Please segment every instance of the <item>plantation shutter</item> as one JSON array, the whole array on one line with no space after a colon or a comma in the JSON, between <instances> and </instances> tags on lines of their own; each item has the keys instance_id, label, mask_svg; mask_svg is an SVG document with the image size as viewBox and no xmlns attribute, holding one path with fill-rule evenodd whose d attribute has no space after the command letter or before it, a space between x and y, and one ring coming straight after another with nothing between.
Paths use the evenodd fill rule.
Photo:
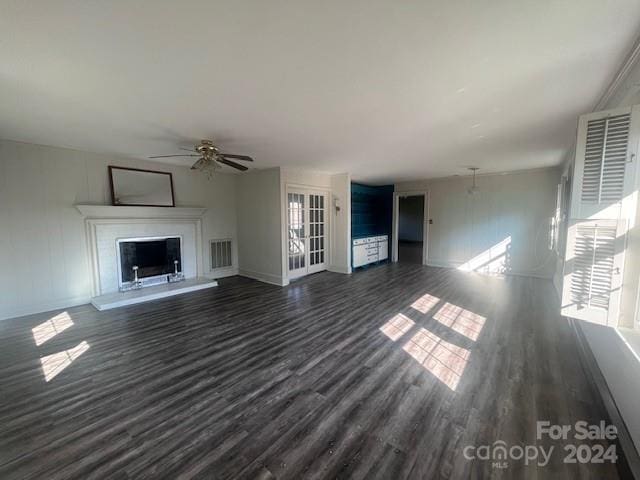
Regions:
<instances>
[{"instance_id":1,"label":"plantation shutter","mask_svg":"<svg viewBox=\"0 0 640 480\"><path fill-rule=\"evenodd\" d=\"M579 120L569 225L565 261L562 310L563 315L607 325L615 325L617 321L628 220L635 210L636 197L632 195L635 183L635 155L638 144L638 115L634 108L624 108L581 116Z\"/></svg>"},{"instance_id":2,"label":"plantation shutter","mask_svg":"<svg viewBox=\"0 0 640 480\"><path fill-rule=\"evenodd\" d=\"M616 220L578 220L570 223L567 249L568 257L565 263L565 272L570 272L565 278L563 297L563 315L607 325L617 317L623 261L625 222Z\"/></svg>"}]
</instances>

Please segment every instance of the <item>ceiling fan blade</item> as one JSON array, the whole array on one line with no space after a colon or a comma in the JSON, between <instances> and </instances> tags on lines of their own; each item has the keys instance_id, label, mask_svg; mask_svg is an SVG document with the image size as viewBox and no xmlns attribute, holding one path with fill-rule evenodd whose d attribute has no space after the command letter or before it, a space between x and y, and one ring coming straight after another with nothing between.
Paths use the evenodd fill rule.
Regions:
<instances>
[{"instance_id":1,"label":"ceiling fan blade","mask_svg":"<svg viewBox=\"0 0 640 480\"><path fill-rule=\"evenodd\" d=\"M244 155L239 155L222 153L219 156L236 159L240 160L253 162L253 160L251 157Z\"/></svg>"},{"instance_id":2,"label":"ceiling fan blade","mask_svg":"<svg viewBox=\"0 0 640 480\"><path fill-rule=\"evenodd\" d=\"M196 150L187 148L183 148L181 147L178 149L185 151L193 152L196 153Z\"/></svg>"},{"instance_id":3,"label":"ceiling fan blade","mask_svg":"<svg viewBox=\"0 0 640 480\"><path fill-rule=\"evenodd\" d=\"M202 157L197 161L189 168L192 170L196 170L203 166L206 161L204 157Z\"/></svg>"},{"instance_id":4,"label":"ceiling fan blade","mask_svg":"<svg viewBox=\"0 0 640 480\"><path fill-rule=\"evenodd\" d=\"M151 159L158 158L162 158L181 157L196 157L201 156L197 154L191 155L183 154L179 154L177 155L165 155L153 156L147 157Z\"/></svg>"},{"instance_id":5,"label":"ceiling fan blade","mask_svg":"<svg viewBox=\"0 0 640 480\"><path fill-rule=\"evenodd\" d=\"M245 171L249 169L245 166L224 158L218 158L217 161L224 164L244 172Z\"/></svg>"}]
</instances>

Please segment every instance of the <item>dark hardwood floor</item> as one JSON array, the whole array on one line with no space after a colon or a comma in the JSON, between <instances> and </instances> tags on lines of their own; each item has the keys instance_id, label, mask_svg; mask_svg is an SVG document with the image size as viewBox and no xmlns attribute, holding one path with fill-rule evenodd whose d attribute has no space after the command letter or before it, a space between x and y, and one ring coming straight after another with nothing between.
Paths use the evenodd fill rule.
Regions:
<instances>
[{"instance_id":1,"label":"dark hardwood floor","mask_svg":"<svg viewBox=\"0 0 640 480\"><path fill-rule=\"evenodd\" d=\"M349 276L324 272L281 288L238 277L222 280L218 288L102 313L87 306L0 322L0 479L195 478L387 478L617 478L615 465L563 464L560 451L545 468L513 460L506 469L492 468L491 462L465 460L462 449L503 440L509 445L536 444L536 419L571 425L581 419L595 424L606 417L600 400L585 379L569 325L559 315L556 297L550 281L515 277L500 279L423 266L398 264L377 266Z\"/></svg>"},{"instance_id":2,"label":"dark hardwood floor","mask_svg":"<svg viewBox=\"0 0 640 480\"><path fill-rule=\"evenodd\" d=\"M399 240L398 243L398 261L401 263L411 263L415 264L422 265L423 261L423 242L419 242Z\"/></svg>"}]
</instances>

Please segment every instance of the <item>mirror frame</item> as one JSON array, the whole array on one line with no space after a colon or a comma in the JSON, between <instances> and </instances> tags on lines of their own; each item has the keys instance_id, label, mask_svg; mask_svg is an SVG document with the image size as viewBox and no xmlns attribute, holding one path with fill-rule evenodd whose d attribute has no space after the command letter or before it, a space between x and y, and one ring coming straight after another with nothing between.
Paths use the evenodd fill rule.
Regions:
<instances>
[{"instance_id":1,"label":"mirror frame","mask_svg":"<svg viewBox=\"0 0 640 480\"><path fill-rule=\"evenodd\" d=\"M143 169L115 166L108 166L111 195L111 201L113 206L138 206L161 207L175 207L175 199L172 173L168 172L158 171ZM143 204L137 204L115 203L115 192L113 174L113 170L126 170L130 171L151 173L168 176L171 190L171 205Z\"/></svg>"}]
</instances>

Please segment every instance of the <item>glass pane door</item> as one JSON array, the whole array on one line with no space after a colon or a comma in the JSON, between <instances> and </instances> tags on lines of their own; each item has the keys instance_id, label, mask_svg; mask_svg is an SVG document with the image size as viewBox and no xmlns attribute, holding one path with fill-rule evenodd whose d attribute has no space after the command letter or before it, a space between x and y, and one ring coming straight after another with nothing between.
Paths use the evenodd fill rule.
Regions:
<instances>
[{"instance_id":1,"label":"glass pane door","mask_svg":"<svg viewBox=\"0 0 640 480\"><path fill-rule=\"evenodd\" d=\"M288 266L290 277L305 274L307 270L306 254L307 252L307 241L305 231L305 194L289 192L288 195L287 207L288 233Z\"/></svg>"},{"instance_id":2,"label":"glass pane door","mask_svg":"<svg viewBox=\"0 0 640 480\"><path fill-rule=\"evenodd\" d=\"M328 239L327 214L328 202L326 194L300 190L292 190L287 192L287 228L288 232L287 245L288 277L293 278L326 269L326 263L328 263Z\"/></svg>"},{"instance_id":3,"label":"glass pane door","mask_svg":"<svg viewBox=\"0 0 640 480\"><path fill-rule=\"evenodd\" d=\"M326 214L325 209L326 203L324 194L309 194L309 270L313 272L321 270L325 268L326 254L326 229L325 218Z\"/></svg>"}]
</instances>

